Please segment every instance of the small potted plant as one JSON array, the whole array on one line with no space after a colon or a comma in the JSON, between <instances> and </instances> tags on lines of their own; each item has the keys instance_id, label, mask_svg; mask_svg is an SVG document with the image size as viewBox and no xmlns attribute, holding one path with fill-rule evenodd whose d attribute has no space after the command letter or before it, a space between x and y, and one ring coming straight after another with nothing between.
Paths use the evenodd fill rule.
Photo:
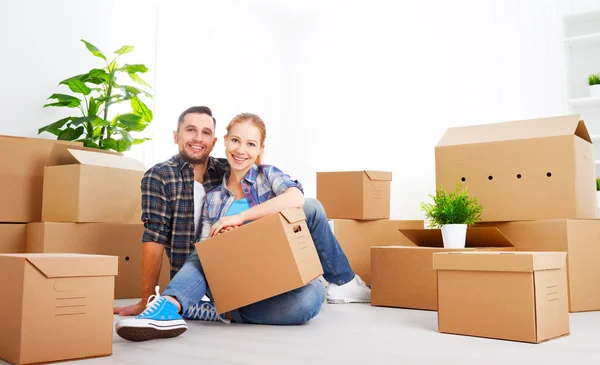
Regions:
<instances>
[{"instance_id":1,"label":"small potted plant","mask_svg":"<svg viewBox=\"0 0 600 365\"><path fill-rule=\"evenodd\" d=\"M449 192L440 186L435 195L429 195L433 200L433 204L421 203L421 207L425 215L429 222L429 228L436 228L441 227L443 242L445 248L465 248L467 227L475 224L480 219L483 208L478 202L475 197L469 197L467 188L461 188L459 183L454 192Z\"/></svg>"},{"instance_id":2,"label":"small potted plant","mask_svg":"<svg viewBox=\"0 0 600 365\"><path fill-rule=\"evenodd\" d=\"M600 178L596 178L596 182L597 196L597 202L600 206Z\"/></svg>"},{"instance_id":3,"label":"small potted plant","mask_svg":"<svg viewBox=\"0 0 600 365\"><path fill-rule=\"evenodd\" d=\"M589 96L592 97L600 97L600 73L596 74L592 74L588 76L589 92Z\"/></svg>"}]
</instances>

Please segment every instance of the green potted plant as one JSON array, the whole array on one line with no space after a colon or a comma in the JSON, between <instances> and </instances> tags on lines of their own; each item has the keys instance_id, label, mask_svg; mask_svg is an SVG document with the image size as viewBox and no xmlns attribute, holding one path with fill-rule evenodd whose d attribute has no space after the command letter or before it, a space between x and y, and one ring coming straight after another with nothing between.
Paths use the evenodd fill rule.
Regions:
<instances>
[{"instance_id":1,"label":"green potted plant","mask_svg":"<svg viewBox=\"0 0 600 365\"><path fill-rule=\"evenodd\" d=\"M75 95L56 93L52 94L48 99L54 99L52 103L45 104L44 107L60 107L73 109L78 111L77 115L66 117L43 127L38 130L38 134L45 132L54 134L58 140L80 141L87 147L121 152L129 150L131 146L142 143L150 138L136 138L129 132L141 132L150 124L153 118L153 113L144 103L144 98L152 98L151 94L142 88L151 86L138 75L149 70L144 64L125 64L121 66L117 63L118 57L133 51L133 46L124 46L113 52L116 56L110 61L99 49L85 40L81 40L93 55L104 60L105 66L101 68L95 68L86 73L71 77L58 83L69 88ZM114 115L109 113L109 108L113 105L124 103L129 102L131 109L122 113ZM141 87L136 87L125 84L125 80L120 77L125 75Z\"/></svg>"},{"instance_id":2,"label":"green potted plant","mask_svg":"<svg viewBox=\"0 0 600 365\"><path fill-rule=\"evenodd\" d=\"M596 182L597 196L597 203L600 207L600 178L596 178Z\"/></svg>"},{"instance_id":3,"label":"green potted plant","mask_svg":"<svg viewBox=\"0 0 600 365\"><path fill-rule=\"evenodd\" d=\"M421 202L421 207L429 223L428 228L441 228L444 247L449 248L465 248L467 227L475 224L480 219L483 208L478 202L475 197L470 197L466 188L461 188L460 182L454 191L446 191L442 186L437 190L435 195L429 195L433 200L433 204Z\"/></svg>"},{"instance_id":4,"label":"green potted plant","mask_svg":"<svg viewBox=\"0 0 600 365\"><path fill-rule=\"evenodd\" d=\"M592 74L588 76L589 94L590 97L600 97L600 73L596 73L598 74Z\"/></svg>"}]
</instances>

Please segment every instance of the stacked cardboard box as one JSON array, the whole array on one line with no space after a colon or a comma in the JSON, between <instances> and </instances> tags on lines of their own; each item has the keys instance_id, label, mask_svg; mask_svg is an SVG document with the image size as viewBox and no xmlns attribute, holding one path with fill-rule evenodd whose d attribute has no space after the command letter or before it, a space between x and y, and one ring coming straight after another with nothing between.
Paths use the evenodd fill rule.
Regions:
<instances>
[{"instance_id":1,"label":"stacked cardboard box","mask_svg":"<svg viewBox=\"0 0 600 365\"><path fill-rule=\"evenodd\" d=\"M367 285L371 285L371 270L370 247L375 246L389 246L393 245L408 246L415 246L401 234L398 229L416 229L425 227L423 220L390 220L390 195L392 176L392 172L376 171L344 171L340 172L317 172L317 198L322 204L329 219L331 228L345 253L354 272L362 278Z\"/></svg>"},{"instance_id":2,"label":"stacked cardboard box","mask_svg":"<svg viewBox=\"0 0 600 365\"><path fill-rule=\"evenodd\" d=\"M138 298L142 296L141 282L142 278L141 265L143 225L140 220L141 214L141 202L140 183L146 167L139 161L110 152L70 145L54 145L45 162L43 184L43 195L41 207L41 219L27 225L27 241L25 248L27 253L68 253L113 255L119 257L119 274L116 278L115 289L115 298ZM159 285L164 289L170 278L168 260L164 257Z\"/></svg>"},{"instance_id":3,"label":"stacked cardboard box","mask_svg":"<svg viewBox=\"0 0 600 365\"><path fill-rule=\"evenodd\" d=\"M41 221L43 176L45 163L55 145L61 145L73 147L82 145L80 143L42 139L8 136L0 135L0 253L25 253L26 223Z\"/></svg>"}]
</instances>

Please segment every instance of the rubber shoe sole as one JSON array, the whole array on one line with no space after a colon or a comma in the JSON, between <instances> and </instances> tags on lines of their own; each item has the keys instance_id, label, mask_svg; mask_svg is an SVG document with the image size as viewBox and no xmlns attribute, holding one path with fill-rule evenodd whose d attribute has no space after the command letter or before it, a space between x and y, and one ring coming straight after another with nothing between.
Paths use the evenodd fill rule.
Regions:
<instances>
[{"instance_id":1,"label":"rubber shoe sole","mask_svg":"<svg viewBox=\"0 0 600 365\"><path fill-rule=\"evenodd\" d=\"M178 336L187 331L187 326L184 321L172 321L176 323L165 324L154 321L149 321L141 325L136 326L137 322L131 325L125 325L118 327L116 331L119 336L127 340L136 342L164 338L170 338Z\"/></svg>"},{"instance_id":2,"label":"rubber shoe sole","mask_svg":"<svg viewBox=\"0 0 600 365\"><path fill-rule=\"evenodd\" d=\"M327 303L330 304L345 304L360 303L364 303L368 304L372 302L370 300L360 299L347 298L341 299L327 298Z\"/></svg>"}]
</instances>

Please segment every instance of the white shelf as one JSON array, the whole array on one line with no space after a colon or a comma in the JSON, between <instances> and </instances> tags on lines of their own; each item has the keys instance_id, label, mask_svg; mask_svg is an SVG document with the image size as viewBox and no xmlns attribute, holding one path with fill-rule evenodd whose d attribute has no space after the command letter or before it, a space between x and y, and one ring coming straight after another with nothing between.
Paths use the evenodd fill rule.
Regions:
<instances>
[{"instance_id":1,"label":"white shelf","mask_svg":"<svg viewBox=\"0 0 600 365\"><path fill-rule=\"evenodd\" d=\"M579 36L567 38L565 39L565 43L571 46L588 45L600 44L600 33L593 33L595 34L590 34Z\"/></svg>"},{"instance_id":2,"label":"white shelf","mask_svg":"<svg viewBox=\"0 0 600 365\"><path fill-rule=\"evenodd\" d=\"M582 98L570 99L569 102L573 107L583 107L600 106L600 97L584 97L586 98Z\"/></svg>"}]
</instances>

